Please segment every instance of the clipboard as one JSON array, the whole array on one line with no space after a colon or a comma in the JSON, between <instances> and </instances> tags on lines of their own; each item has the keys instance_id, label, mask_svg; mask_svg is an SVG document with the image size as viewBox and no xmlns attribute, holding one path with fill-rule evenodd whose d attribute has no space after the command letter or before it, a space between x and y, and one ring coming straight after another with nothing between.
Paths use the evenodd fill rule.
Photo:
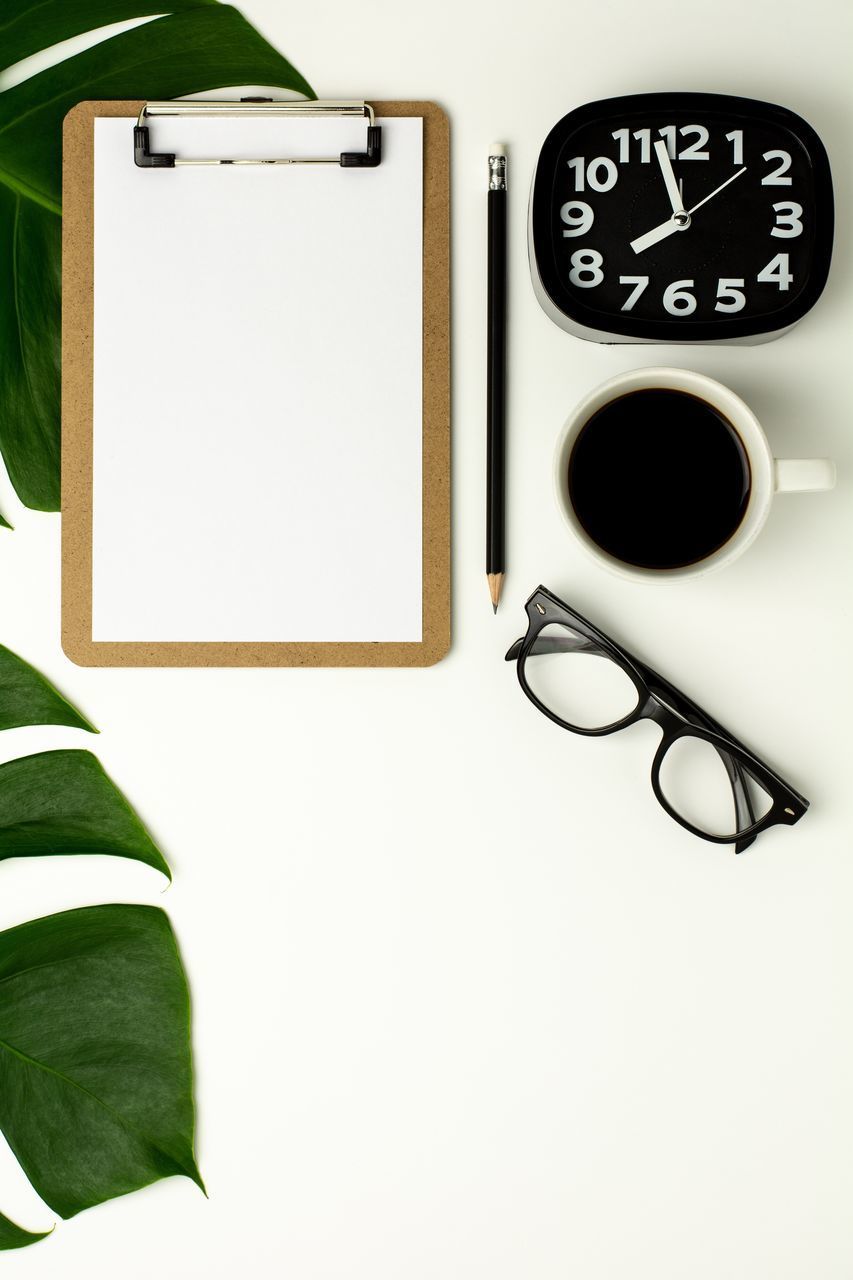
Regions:
<instances>
[{"instance_id":1,"label":"clipboard","mask_svg":"<svg viewBox=\"0 0 853 1280\"><path fill-rule=\"evenodd\" d=\"M432 102L333 103L244 101L201 103L189 100L155 104L134 101L82 102L66 118L63 137L62 648L75 663L88 666L429 666L445 655L450 643L449 125L445 113ZM353 585L346 562L348 528L334 529L334 510L310 535L323 545L336 541L341 548L340 576L332 579L328 557L322 572L307 584L296 558L312 546L291 534L256 583L250 538L238 562L231 556L245 525L253 525L256 513L250 504L222 544L230 582L253 617L265 600L269 617L261 610L257 635L235 609L227 613L218 581L193 577L191 556L184 594L199 603L206 593L220 602L221 610L194 633L192 619L183 616L183 594L172 584L172 601L180 622L170 632L157 574L168 577L184 548L164 546L160 489L168 490L172 477L162 471L155 477L146 448L149 424L161 431L160 412L136 427L138 446L117 470L116 460L133 432L134 386L128 386L126 405L97 361L120 340L135 354L122 385L129 380L151 401L151 381L175 363L175 341L158 349L157 325L137 326L129 297L129 311L105 333L100 298L123 272L117 250L104 268L96 252L98 239L111 232L97 184L108 169L95 134L126 126L128 166L133 164L135 192L184 190L209 166L218 181L247 182L239 174L256 174L248 190L258 205L269 177L278 182L279 209L285 214L282 178L298 177L290 190L307 190L318 168L335 184L343 235L349 191L369 192L368 184L380 173L387 184L405 140L397 120L414 136L414 121L422 121L421 246L416 267L421 288L417 417L420 515L416 532L410 515L419 503L414 500L413 465L392 456L387 477L378 453L372 471L366 465L359 484L408 485L413 500L390 507L387 537L376 562L365 556L368 604L361 622L357 566ZM281 154L268 148L262 155L195 151L189 136L178 147L162 147L163 117L235 118L241 130L248 119L266 124L270 116L321 122L327 144L331 127L348 127L348 144L328 146L324 154ZM357 379L349 373L348 391L358 403L373 446L372 413L381 416L389 394L384 379L389 377L404 405L413 383L379 345ZM335 315L333 286L324 339L330 352L328 373L313 384L325 393L337 375L334 352L363 339L358 315ZM303 416L294 425L274 411L263 435L258 427L252 439L281 449L288 437L314 442L310 394L303 395ZM412 290L392 298L390 322L371 298L378 325L393 346L397 329L405 332L404 313L412 307ZM146 259L145 280L154 281L163 270L144 233L119 246L135 262ZM413 565L417 540L418 601L413 600L411 576L390 573L383 580L382 555L401 556L400 563ZM267 469L263 458L245 457L238 451L226 461L251 486L253 465L274 474L276 459ZM244 340L240 314L211 314L207 335L221 335L223 325ZM310 472L298 464L290 503L282 502L280 515L310 494ZM268 247L276 262L302 249L284 238ZM333 465L335 430L345 430L346 423L323 421L322 429L330 432L324 456ZM172 422L169 455L181 452L184 420ZM181 391L182 412L191 421L195 400L192 385ZM150 476L146 493L137 495L133 488L133 467ZM233 270L227 245L209 270ZM222 523L231 519L227 496L210 493L212 504L221 503ZM257 546L269 561L271 541L264 526ZM390 424L382 425L393 456L399 441ZM282 406L288 405L286 372L277 378ZM218 216L220 201L211 197L203 218ZM209 380L222 378L224 360L209 366ZM299 361L301 338L287 346L288 358ZM318 320L302 327L316 348ZM275 505L266 498L257 504L271 522ZM401 414L412 456L414 426ZM166 205L174 227L181 225L176 205ZM164 297L181 297L164 277ZM356 515L349 513L350 529L364 533ZM216 540L221 530L213 522L204 537ZM189 333L195 352L206 334ZM202 561L207 549L200 535L195 549ZM289 571L302 583L289 594ZM115 563L116 547L125 545L124 561ZM111 610L109 586L122 602ZM237 237L247 255L252 237ZM393 226L384 229L385 244L393 240ZM207 464L213 448L196 453ZM216 292L211 292L211 313L217 310ZM351 436L336 437L352 450ZM124 528L122 512L134 505ZM155 570L145 563L151 547ZM273 324L282 312L270 306ZM231 488L240 497L239 476ZM161 457L160 467L169 468L169 457ZM359 457L354 453L350 464L358 469ZM386 489L372 490L384 501Z\"/></svg>"}]
</instances>

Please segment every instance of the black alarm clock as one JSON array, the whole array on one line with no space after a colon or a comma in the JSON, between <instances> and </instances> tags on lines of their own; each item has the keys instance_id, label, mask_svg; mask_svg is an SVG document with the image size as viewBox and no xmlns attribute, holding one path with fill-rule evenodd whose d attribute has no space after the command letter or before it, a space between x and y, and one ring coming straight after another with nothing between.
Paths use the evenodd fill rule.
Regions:
<instances>
[{"instance_id":1,"label":"black alarm clock","mask_svg":"<svg viewBox=\"0 0 853 1280\"><path fill-rule=\"evenodd\" d=\"M617 97L584 105L562 118L545 139L534 175L529 214L529 252L534 289L544 310L557 324L576 336L599 342L762 342L781 336L809 311L825 287L831 258L834 218L831 176L826 150L812 127L784 107L734 96L670 92Z\"/></svg>"}]
</instances>

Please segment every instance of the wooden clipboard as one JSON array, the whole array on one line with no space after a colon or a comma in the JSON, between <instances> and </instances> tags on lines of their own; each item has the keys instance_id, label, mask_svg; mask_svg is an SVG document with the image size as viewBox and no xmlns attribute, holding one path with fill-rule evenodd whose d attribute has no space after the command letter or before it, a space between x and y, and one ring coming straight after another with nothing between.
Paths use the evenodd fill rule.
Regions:
<instances>
[{"instance_id":1,"label":"wooden clipboard","mask_svg":"<svg viewBox=\"0 0 853 1280\"><path fill-rule=\"evenodd\" d=\"M69 113L64 124L63 219L62 454L62 646L69 658L83 666L348 666L428 667L444 657L450 645L450 320L449 291L449 125L445 113L433 102L372 102L377 117L412 116L423 118L423 208L422 625L420 642L376 641L289 641L93 640L93 384L94 346L94 122L100 117L137 116L144 104L136 101L82 102Z\"/></svg>"}]
</instances>

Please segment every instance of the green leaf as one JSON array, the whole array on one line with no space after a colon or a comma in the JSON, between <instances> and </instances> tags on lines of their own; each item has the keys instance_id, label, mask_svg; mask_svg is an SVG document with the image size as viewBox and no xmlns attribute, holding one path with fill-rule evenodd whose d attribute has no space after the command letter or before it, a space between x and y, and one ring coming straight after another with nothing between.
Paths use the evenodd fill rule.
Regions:
<instances>
[{"instance_id":1,"label":"green leaf","mask_svg":"<svg viewBox=\"0 0 853 1280\"><path fill-rule=\"evenodd\" d=\"M313 91L301 75L257 33L235 8L218 4L161 18L119 35L35 75L0 95L0 181L54 212L61 211L61 123L69 109L83 99L164 98L237 84L275 84L313 97Z\"/></svg>"},{"instance_id":2,"label":"green leaf","mask_svg":"<svg viewBox=\"0 0 853 1280\"><path fill-rule=\"evenodd\" d=\"M50 1232L31 1233L20 1227L0 1213L0 1251L21 1248L39 1241L52 1233Z\"/></svg>"},{"instance_id":3,"label":"green leaf","mask_svg":"<svg viewBox=\"0 0 853 1280\"><path fill-rule=\"evenodd\" d=\"M128 802L105 772L96 757L86 750L54 750L30 755L0 765L0 858L59 855L106 854L137 860L157 869L170 879L170 871L160 851Z\"/></svg>"},{"instance_id":4,"label":"green leaf","mask_svg":"<svg viewBox=\"0 0 853 1280\"><path fill-rule=\"evenodd\" d=\"M194 1124L188 990L170 921L161 910L145 906L109 905L70 911L24 924L0 934L0 1128L36 1191L64 1219L92 1206L173 1175L186 1175L204 1190L193 1152Z\"/></svg>"},{"instance_id":5,"label":"green leaf","mask_svg":"<svg viewBox=\"0 0 853 1280\"><path fill-rule=\"evenodd\" d=\"M35 53L82 33L128 19L198 8L205 4L215 4L218 0L160 0L120 0L17 0L14 13L8 12L0 18L0 71Z\"/></svg>"},{"instance_id":6,"label":"green leaf","mask_svg":"<svg viewBox=\"0 0 853 1280\"><path fill-rule=\"evenodd\" d=\"M97 729L44 677L33 667L5 646L0 645L0 730L18 727L47 724L68 726L98 733Z\"/></svg>"},{"instance_id":7,"label":"green leaf","mask_svg":"<svg viewBox=\"0 0 853 1280\"><path fill-rule=\"evenodd\" d=\"M60 503L60 433L59 428L60 352L61 218L0 184L0 446L13 484L23 504L41 510L58 510Z\"/></svg>"},{"instance_id":8,"label":"green leaf","mask_svg":"<svg viewBox=\"0 0 853 1280\"><path fill-rule=\"evenodd\" d=\"M235 85L274 85L314 97L309 83L232 8L203 0L155 5L129 0L23 0L0 19L1 61L11 63L69 36L122 18L166 10L169 14L106 40L0 93L0 447L13 484L24 505L41 510L59 510L59 399L61 235L61 123L69 108L84 99L163 99ZM11 0L0 0L0 8L9 10Z\"/></svg>"}]
</instances>

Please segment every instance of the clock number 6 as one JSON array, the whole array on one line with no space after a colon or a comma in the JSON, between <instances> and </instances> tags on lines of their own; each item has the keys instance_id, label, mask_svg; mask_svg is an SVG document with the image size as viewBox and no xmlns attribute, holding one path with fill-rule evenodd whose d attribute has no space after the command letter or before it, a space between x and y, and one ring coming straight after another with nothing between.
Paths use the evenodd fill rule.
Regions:
<instances>
[{"instance_id":1,"label":"clock number 6","mask_svg":"<svg viewBox=\"0 0 853 1280\"><path fill-rule=\"evenodd\" d=\"M663 294L663 305L666 311L673 315L685 316L691 314L696 310L697 302L695 296L686 290L694 288L694 279L684 279L672 282L665 290Z\"/></svg>"}]
</instances>

